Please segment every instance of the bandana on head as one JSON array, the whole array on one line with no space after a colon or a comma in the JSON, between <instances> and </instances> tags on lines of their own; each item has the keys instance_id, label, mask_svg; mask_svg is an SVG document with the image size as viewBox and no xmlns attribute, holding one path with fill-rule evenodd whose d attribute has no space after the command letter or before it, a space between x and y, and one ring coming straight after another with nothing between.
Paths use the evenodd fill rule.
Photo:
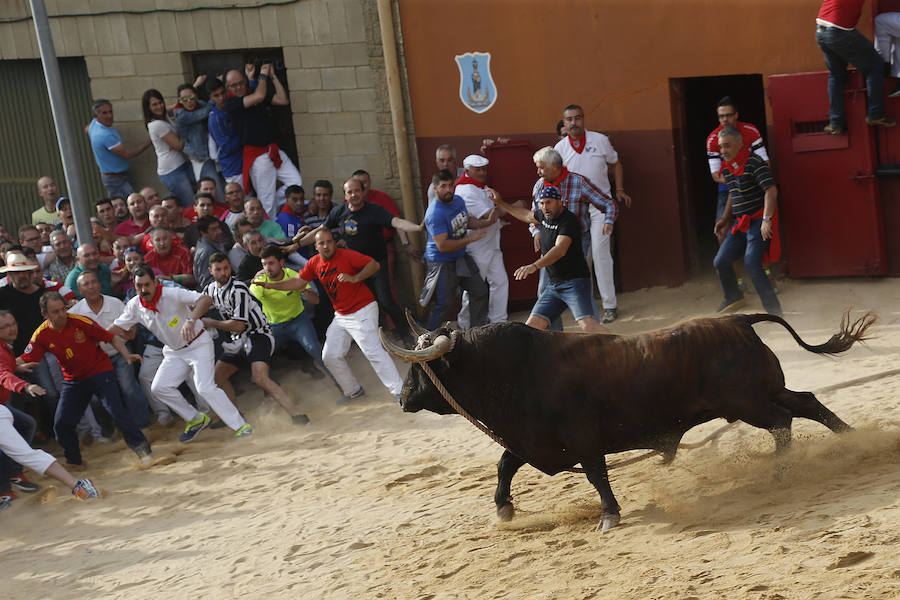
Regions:
<instances>
[{"instance_id":1,"label":"bandana on head","mask_svg":"<svg viewBox=\"0 0 900 600\"><path fill-rule=\"evenodd\" d=\"M538 200L546 198L561 199L561 193L558 187L550 185L542 187L538 194Z\"/></svg>"}]
</instances>

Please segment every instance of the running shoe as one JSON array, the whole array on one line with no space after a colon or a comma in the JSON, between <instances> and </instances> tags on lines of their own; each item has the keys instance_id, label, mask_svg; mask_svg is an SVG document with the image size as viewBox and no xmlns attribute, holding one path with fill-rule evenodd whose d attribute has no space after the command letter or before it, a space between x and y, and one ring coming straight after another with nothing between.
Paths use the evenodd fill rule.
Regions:
<instances>
[{"instance_id":1,"label":"running shoe","mask_svg":"<svg viewBox=\"0 0 900 600\"><path fill-rule=\"evenodd\" d=\"M179 440L182 442L190 442L204 429L210 425L211 420L209 416L201 412L199 418L187 423L184 433L180 435Z\"/></svg>"},{"instance_id":2,"label":"running shoe","mask_svg":"<svg viewBox=\"0 0 900 600\"><path fill-rule=\"evenodd\" d=\"M7 509L10 505L12 501L18 497L13 491L0 493L0 511Z\"/></svg>"},{"instance_id":3,"label":"running shoe","mask_svg":"<svg viewBox=\"0 0 900 600\"><path fill-rule=\"evenodd\" d=\"M154 457L153 457L151 449L149 443L145 443L133 449L139 458L143 466L149 465L152 461Z\"/></svg>"},{"instance_id":4,"label":"running shoe","mask_svg":"<svg viewBox=\"0 0 900 600\"><path fill-rule=\"evenodd\" d=\"M36 492L41 488L36 484L29 481L23 473L10 477L9 480L13 487L21 491L28 493L32 493Z\"/></svg>"},{"instance_id":5,"label":"running shoe","mask_svg":"<svg viewBox=\"0 0 900 600\"><path fill-rule=\"evenodd\" d=\"M76 486L72 490L72 494L78 498L84 500L99 497L99 493L90 479L85 478L77 480Z\"/></svg>"},{"instance_id":6,"label":"running shoe","mask_svg":"<svg viewBox=\"0 0 900 600\"><path fill-rule=\"evenodd\" d=\"M745 298L742 296L736 299L725 299L719 306L715 311L720 314L730 312L739 308L743 307L746 303Z\"/></svg>"},{"instance_id":7,"label":"running shoe","mask_svg":"<svg viewBox=\"0 0 900 600\"><path fill-rule=\"evenodd\" d=\"M365 395L365 390L361 385L357 390L350 394L341 396L336 402L339 405L343 405L350 404L351 400L356 399Z\"/></svg>"},{"instance_id":8,"label":"running shoe","mask_svg":"<svg viewBox=\"0 0 900 600\"><path fill-rule=\"evenodd\" d=\"M871 126L875 126L887 128L894 127L897 122L895 118L886 115L876 118L866 118L865 120L867 124Z\"/></svg>"},{"instance_id":9,"label":"running shoe","mask_svg":"<svg viewBox=\"0 0 900 600\"><path fill-rule=\"evenodd\" d=\"M245 423L245 424L240 427L235 433L234 438L244 438L252 435L254 431L251 425Z\"/></svg>"},{"instance_id":10,"label":"running shoe","mask_svg":"<svg viewBox=\"0 0 900 600\"><path fill-rule=\"evenodd\" d=\"M609 308L604 310L602 320L603 323L610 323L614 321L618 318L617 308Z\"/></svg>"}]
</instances>

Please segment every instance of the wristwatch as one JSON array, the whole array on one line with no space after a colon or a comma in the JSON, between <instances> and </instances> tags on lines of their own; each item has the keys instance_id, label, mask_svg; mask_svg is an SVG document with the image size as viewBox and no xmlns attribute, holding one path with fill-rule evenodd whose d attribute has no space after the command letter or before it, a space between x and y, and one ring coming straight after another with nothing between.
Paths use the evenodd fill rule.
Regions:
<instances>
[{"instance_id":1,"label":"wristwatch","mask_svg":"<svg viewBox=\"0 0 900 600\"><path fill-rule=\"evenodd\" d=\"M764 216L763 215L762 220L766 222L770 222L772 219L772 217L770 216Z\"/></svg>"}]
</instances>

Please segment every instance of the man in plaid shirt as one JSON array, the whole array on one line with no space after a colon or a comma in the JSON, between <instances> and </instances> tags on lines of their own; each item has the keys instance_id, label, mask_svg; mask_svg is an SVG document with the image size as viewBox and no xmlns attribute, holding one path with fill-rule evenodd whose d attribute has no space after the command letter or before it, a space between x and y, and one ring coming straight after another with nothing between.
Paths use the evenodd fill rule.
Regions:
<instances>
[{"instance_id":1,"label":"man in plaid shirt","mask_svg":"<svg viewBox=\"0 0 900 600\"><path fill-rule=\"evenodd\" d=\"M575 215L581 225L582 232L581 245L587 261L591 255L590 236L590 219L589 208L590 204L605 214L604 232L610 233L618 214L618 209L614 200L602 192L585 177L569 171L563 164L562 156L553 148L548 146L537 151L532 158L540 176L533 188L533 210L540 210L538 199L541 189L547 186L554 186L560 190L563 206ZM538 226L528 226L533 236L536 252L540 252L540 238ZM538 289L538 296L542 293L548 282L546 272L542 268ZM591 302L595 320L600 321L599 312L592 293ZM550 325L550 330L562 330L561 321L557 317Z\"/></svg>"}]
</instances>

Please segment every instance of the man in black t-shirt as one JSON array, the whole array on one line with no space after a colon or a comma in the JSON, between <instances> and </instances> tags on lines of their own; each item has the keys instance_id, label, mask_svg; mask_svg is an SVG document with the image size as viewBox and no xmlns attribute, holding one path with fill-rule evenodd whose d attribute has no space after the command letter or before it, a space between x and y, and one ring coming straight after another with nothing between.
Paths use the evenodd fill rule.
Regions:
<instances>
[{"instance_id":1,"label":"man in black t-shirt","mask_svg":"<svg viewBox=\"0 0 900 600\"><path fill-rule=\"evenodd\" d=\"M345 203L334 207L324 222L318 227L306 233L302 230L292 240L304 246L314 243L316 233L321 230L339 228L342 239L347 248L369 256L381 264L386 265L387 250L382 228L389 227L407 232L417 232L425 230L423 226L392 215L382 207L365 201L361 183L358 179L352 178L344 182ZM388 268L381 268L365 282L375 297L381 309L389 314L395 325L395 331L406 344L412 341L408 326L390 288Z\"/></svg>"},{"instance_id":2,"label":"man in black t-shirt","mask_svg":"<svg viewBox=\"0 0 900 600\"><path fill-rule=\"evenodd\" d=\"M546 185L538 192L539 209L533 212L526 208L511 205L503 201L495 190L489 188L489 194L493 202L517 219L540 227L541 257L533 263L516 268L514 275L517 280L522 280L542 268L546 269L550 282L541 293L525 324L538 329L546 329L552 321L561 315L567 307L571 310L577 323L585 332L610 332L594 318L591 297L592 292L590 275L581 246L581 225L577 217L562 204L560 190L554 186Z\"/></svg>"},{"instance_id":3,"label":"man in black t-shirt","mask_svg":"<svg viewBox=\"0 0 900 600\"><path fill-rule=\"evenodd\" d=\"M274 220L284 199L284 189L291 185L302 185L302 179L299 171L286 154L274 143L275 129L268 111L268 106L286 106L290 103L287 93L275 74L273 64L262 64L255 90L251 91L248 78L255 75L255 66L247 65L245 74L233 69L226 74L226 85L231 95L226 101L225 110L231 118L234 130L240 138L240 143L243 148L243 189L248 192L251 183L270 218ZM275 190L279 180L282 185Z\"/></svg>"}]
</instances>

